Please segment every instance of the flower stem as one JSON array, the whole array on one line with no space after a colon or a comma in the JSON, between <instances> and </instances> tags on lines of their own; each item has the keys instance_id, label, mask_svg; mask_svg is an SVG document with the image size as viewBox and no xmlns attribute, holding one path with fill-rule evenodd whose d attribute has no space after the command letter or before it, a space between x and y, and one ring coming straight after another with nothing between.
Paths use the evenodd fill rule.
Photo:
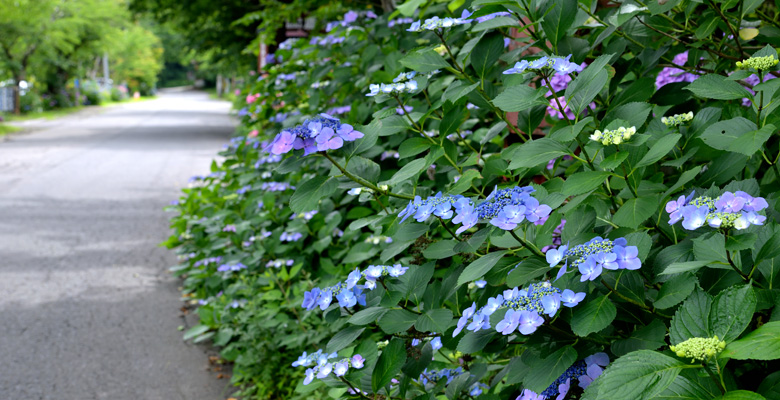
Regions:
<instances>
[{"instance_id":1,"label":"flower stem","mask_svg":"<svg viewBox=\"0 0 780 400\"><path fill-rule=\"evenodd\" d=\"M540 251L536 246L524 239L518 236L514 231L515 230L509 230L510 234L520 243L529 250L536 255L541 257L545 257L545 254Z\"/></svg>"},{"instance_id":2,"label":"flower stem","mask_svg":"<svg viewBox=\"0 0 780 400\"><path fill-rule=\"evenodd\" d=\"M393 197L410 200L414 200L414 196L403 194L395 193L388 190L382 190L377 186L367 181L348 172L344 167L339 164L326 152L322 152L321 154L326 158L338 169L348 178L359 184L363 186L371 189L378 193L381 193Z\"/></svg>"}]
</instances>

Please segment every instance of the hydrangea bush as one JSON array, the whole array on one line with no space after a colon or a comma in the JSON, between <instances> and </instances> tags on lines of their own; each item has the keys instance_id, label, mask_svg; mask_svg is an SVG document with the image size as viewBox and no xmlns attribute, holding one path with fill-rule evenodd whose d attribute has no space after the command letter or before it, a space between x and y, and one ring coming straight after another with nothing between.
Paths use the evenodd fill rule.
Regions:
<instances>
[{"instance_id":1,"label":"hydrangea bush","mask_svg":"<svg viewBox=\"0 0 780 400\"><path fill-rule=\"evenodd\" d=\"M616 3L506 0L442 1L409 0L389 15L367 10L347 12L321 35L281 43L266 72L251 78L237 105L243 124L206 177L195 177L172 209L174 235L164 244L177 250L182 263L172 269L183 278L184 296L200 316L200 324L186 331L185 339L211 340L234 365L233 381L247 398L474 399L779 399L780 391L780 227L778 223L780 84L775 45L780 42L775 4L745 1Z\"/></svg>"}]
</instances>

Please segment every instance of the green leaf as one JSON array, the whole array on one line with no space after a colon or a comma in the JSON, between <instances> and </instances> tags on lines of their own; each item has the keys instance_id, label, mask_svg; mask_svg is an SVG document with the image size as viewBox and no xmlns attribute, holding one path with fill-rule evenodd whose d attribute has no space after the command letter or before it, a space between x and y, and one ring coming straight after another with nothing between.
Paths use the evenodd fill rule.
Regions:
<instances>
[{"instance_id":1,"label":"green leaf","mask_svg":"<svg viewBox=\"0 0 780 400\"><path fill-rule=\"evenodd\" d=\"M688 298L678 310L674 314L669 330L670 334L671 344L675 345L693 337L712 337L709 319L713 301L710 295L700 290L695 290Z\"/></svg>"},{"instance_id":2,"label":"green leaf","mask_svg":"<svg viewBox=\"0 0 780 400\"><path fill-rule=\"evenodd\" d=\"M776 230L763 244L755 255L754 259L756 263L765 260L772 259L780 255L780 230Z\"/></svg>"},{"instance_id":3,"label":"green leaf","mask_svg":"<svg viewBox=\"0 0 780 400\"><path fill-rule=\"evenodd\" d=\"M486 329L475 332L468 331L460 341L457 346L457 351L468 354L471 354L482 350L498 332L492 329Z\"/></svg>"},{"instance_id":4,"label":"green leaf","mask_svg":"<svg viewBox=\"0 0 780 400\"><path fill-rule=\"evenodd\" d=\"M699 261L677 262L671 264L660 274L664 275L668 275L682 273L690 271L694 271L699 269L713 262L713 260L705 260L703 261Z\"/></svg>"},{"instance_id":5,"label":"green leaf","mask_svg":"<svg viewBox=\"0 0 780 400\"><path fill-rule=\"evenodd\" d=\"M387 334L392 334L405 331L415 323L418 317L418 315L403 309L391 309L378 320L379 327Z\"/></svg>"},{"instance_id":6,"label":"green leaf","mask_svg":"<svg viewBox=\"0 0 780 400\"><path fill-rule=\"evenodd\" d=\"M780 370L769 375L763 380L758 389L759 393L770 399L780 399Z\"/></svg>"},{"instance_id":7,"label":"green leaf","mask_svg":"<svg viewBox=\"0 0 780 400\"><path fill-rule=\"evenodd\" d=\"M425 3L425 0L408 0L397 7L397 10L403 15L407 17L413 16L415 12L419 7Z\"/></svg>"},{"instance_id":8,"label":"green leaf","mask_svg":"<svg viewBox=\"0 0 780 400\"><path fill-rule=\"evenodd\" d=\"M554 2L553 6L547 14L545 15L541 25L547 38L552 44L555 50L559 41L566 35L566 31L571 27L577 14L577 0L563 0Z\"/></svg>"},{"instance_id":9,"label":"green leaf","mask_svg":"<svg viewBox=\"0 0 780 400\"><path fill-rule=\"evenodd\" d=\"M659 309L666 309L674 306L686 299L695 288L696 284L696 278L690 274L682 274L665 282L659 291L658 296L654 302L654 306Z\"/></svg>"},{"instance_id":10,"label":"green leaf","mask_svg":"<svg viewBox=\"0 0 780 400\"><path fill-rule=\"evenodd\" d=\"M497 32L485 34L471 53L471 64L474 69L482 81L486 76L495 65L501 55L504 51L504 43L503 36Z\"/></svg>"},{"instance_id":11,"label":"green leaf","mask_svg":"<svg viewBox=\"0 0 780 400\"><path fill-rule=\"evenodd\" d=\"M741 334L751 321L757 302L757 297L752 287L748 285L744 285L741 287L731 287L718 294L713 302L712 309L709 320L714 335L729 343L736 339Z\"/></svg>"},{"instance_id":12,"label":"green leaf","mask_svg":"<svg viewBox=\"0 0 780 400\"><path fill-rule=\"evenodd\" d=\"M568 147L555 140L548 138L542 138L527 142L519 147L509 148L514 151L509 151L502 154L503 158L510 162L509 169L512 170L523 167L532 167L544 163L546 163L555 158L569 154Z\"/></svg>"},{"instance_id":13,"label":"green leaf","mask_svg":"<svg viewBox=\"0 0 780 400\"><path fill-rule=\"evenodd\" d=\"M713 74L708 74L698 78L685 88L699 97L718 100L732 100L750 97L750 93L738 83L733 81L727 80L724 76Z\"/></svg>"},{"instance_id":14,"label":"green leaf","mask_svg":"<svg viewBox=\"0 0 780 400\"><path fill-rule=\"evenodd\" d=\"M408 139L401 143L400 147L398 149L400 159L414 156L423 152L429 149L431 145L430 141L420 137L414 137Z\"/></svg>"},{"instance_id":15,"label":"green leaf","mask_svg":"<svg viewBox=\"0 0 780 400\"><path fill-rule=\"evenodd\" d=\"M766 323L754 331L749 333L742 338L727 345L724 351L720 354L719 358L727 358L743 360L769 360L780 359L780 321Z\"/></svg>"},{"instance_id":16,"label":"green leaf","mask_svg":"<svg viewBox=\"0 0 780 400\"><path fill-rule=\"evenodd\" d=\"M609 77L607 72L604 68L612 57L612 54L606 54L597 58L570 83L565 92L565 96L568 105L574 112L575 115L579 115L591 102L607 83Z\"/></svg>"},{"instance_id":17,"label":"green leaf","mask_svg":"<svg viewBox=\"0 0 780 400\"><path fill-rule=\"evenodd\" d=\"M679 134L671 134L664 136L655 143L645 155L633 168L638 168L656 163L658 161L671 151L682 136Z\"/></svg>"},{"instance_id":18,"label":"green leaf","mask_svg":"<svg viewBox=\"0 0 780 400\"><path fill-rule=\"evenodd\" d=\"M370 307L361 310L357 312L346 321L351 324L358 325L365 325L376 322L380 318L389 310L383 307L382 307Z\"/></svg>"},{"instance_id":19,"label":"green leaf","mask_svg":"<svg viewBox=\"0 0 780 400\"><path fill-rule=\"evenodd\" d=\"M459 128L466 116L466 110L465 106L455 106L444 112L443 117L439 126L439 132L440 136L446 136L454 132Z\"/></svg>"},{"instance_id":20,"label":"green leaf","mask_svg":"<svg viewBox=\"0 0 780 400\"><path fill-rule=\"evenodd\" d=\"M585 397L596 400L630 399L635 400L649 400L664 391L675 379L687 365L673 358L651 350L639 350L619 358L610 364L597 380L598 384L589 386L585 392Z\"/></svg>"},{"instance_id":21,"label":"green leaf","mask_svg":"<svg viewBox=\"0 0 780 400\"><path fill-rule=\"evenodd\" d=\"M698 175L702 168L701 166L697 166L693 168L682 173L676 183L665 192L662 197L664 198L675 192L686 184L692 180Z\"/></svg>"},{"instance_id":22,"label":"green leaf","mask_svg":"<svg viewBox=\"0 0 780 400\"><path fill-rule=\"evenodd\" d=\"M572 346L564 346L543 359L537 360L530 366L530 370L524 381L524 387L538 393L542 392L571 366L577 359L577 352Z\"/></svg>"},{"instance_id":23,"label":"green leaf","mask_svg":"<svg viewBox=\"0 0 780 400\"><path fill-rule=\"evenodd\" d=\"M561 128L553 132L550 137L560 142L565 143L569 142L575 139L585 127L585 126L593 121L593 117L589 116L581 120L573 125L568 125ZM547 110L544 107L543 110Z\"/></svg>"},{"instance_id":24,"label":"green leaf","mask_svg":"<svg viewBox=\"0 0 780 400\"><path fill-rule=\"evenodd\" d=\"M740 153L750 157L763 147L764 143L768 140L777 129L774 125L768 124L759 129L748 132L740 136L733 141L729 147L729 151Z\"/></svg>"},{"instance_id":25,"label":"green leaf","mask_svg":"<svg viewBox=\"0 0 780 400\"><path fill-rule=\"evenodd\" d=\"M589 192L595 189L604 183L605 181L611 174L605 171L586 171L577 173L567 178L563 185L562 191L564 195L569 196L577 195Z\"/></svg>"},{"instance_id":26,"label":"green leaf","mask_svg":"<svg viewBox=\"0 0 780 400\"><path fill-rule=\"evenodd\" d=\"M736 390L728 392L722 396L713 400L765 400L767 399L763 396L756 393L744 390Z\"/></svg>"},{"instance_id":27,"label":"green leaf","mask_svg":"<svg viewBox=\"0 0 780 400\"><path fill-rule=\"evenodd\" d=\"M547 104L544 95L547 91L544 87L538 90L526 85L516 85L507 88L493 99L493 104L500 109L504 111L511 112L523 111L531 108L537 105Z\"/></svg>"},{"instance_id":28,"label":"green leaf","mask_svg":"<svg viewBox=\"0 0 780 400\"><path fill-rule=\"evenodd\" d=\"M464 81L458 81L449 85L445 91L443 97L444 100L454 103L458 101L461 98L467 95L473 91L480 83L475 83L471 85L467 85Z\"/></svg>"},{"instance_id":29,"label":"green leaf","mask_svg":"<svg viewBox=\"0 0 780 400\"><path fill-rule=\"evenodd\" d=\"M583 306L578 307L577 312L573 313L571 324L572 331L579 336L584 337L594 332L598 332L602 330L612 323L616 316L616 306L611 302L607 296L601 296L592 300Z\"/></svg>"},{"instance_id":30,"label":"green leaf","mask_svg":"<svg viewBox=\"0 0 780 400\"><path fill-rule=\"evenodd\" d=\"M757 240L757 235L753 233L746 233L744 234L736 235L732 235L727 238L727 241L725 246L728 251L737 251L751 249L753 248Z\"/></svg>"},{"instance_id":31,"label":"green leaf","mask_svg":"<svg viewBox=\"0 0 780 400\"><path fill-rule=\"evenodd\" d=\"M451 323L453 318L453 312L447 309L432 309L419 316L414 325L417 331L424 332L445 332Z\"/></svg>"},{"instance_id":32,"label":"green leaf","mask_svg":"<svg viewBox=\"0 0 780 400\"><path fill-rule=\"evenodd\" d=\"M422 159L416 159L412 161L405 165L392 176L390 180L386 181L388 185L396 185L402 182L409 181L416 181L413 178L417 177L421 173L427 168L429 164L426 160L421 158Z\"/></svg>"},{"instance_id":33,"label":"green leaf","mask_svg":"<svg viewBox=\"0 0 780 400\"><path fill-rule=\"evenodd\" d=\"M613 170L620 166L627 157L628 157L629 153L628 151L620 151L622 152L617 152L605 158L599 163L599 167L600 167L606 170Z\"/></svg>"},{"instance_id":34,"label":"green leaf","mask_svg":"<svg viewBox=\"0 0 780 400\"><path fill-rule=\"evenodd\" d=\"M659 207L658 200L655 196L645 196L643 197L628 199L613 216L612 222L622 227L628 227L634 229L638 228L639 225L655 213Z\"/></svg>"},{"instance_id":35,"label":"green leaf","mask_svg":"<svg viewBox=\"0 0 780 400\"><path fill-rule=\"evenodd\" d=\"M621 356L637 350L654 350L665 345L666 326L660 320L654 319L650 324L632 332L629 338L615 340L611 347L612 353L617 356Z\"/></svg>"},{"instance_id":36,"label":"green leaf","mask_svg":"<svg viewBox=\"0 0 780 400\"><path fill-rule=\"evenodd\" d=\"M457 253L454 249L456 244L459 243L455 240L443 240L434 242L426 248L423 252L423 256L429 259L441 259L449 257Z\"/></svg>"},{"instance_id":37,"label":"green leaf","mask_svg":"<svg viewBox=\"0 0 780 400\"><path fill-rule=\"evenodd\" d=\"M187 330L183 336L183 340L189 340L201 335L209 331L210 327L206 325L198 324Z\"/></svg>"},{"instance_id":38,"label":"green leaf","mask_svg":"<svg viewBox=\"0 0 780 400\"><path fill-rule=\"evenodd\" d=\"M500 251L487 254L470 263L462 272L458 279L457 286L479 279L492 269L495 265L506 253L506 251Z\"/></svg>"},{"instance_id":39,"label":"green leaf","mask_svg":"<svg viewBox=\"0 0 780 400\"><path fill-rule=\"evenodd\" d=\"M474 179L478 179L482 178L482 177L477 169L469 169L464 171L458 180L452 186L448 191L448 194L458 194L462 193L470 188L472 183Z\"/></svg>"},{"instance_id":40,"label":"green leaf","mask_svg":"<svg viewBox=\"0 0 780 400\"><path fill-rule=\"evenodd\" d=\"M323 198L330 195L335 192L338 186L338 182L335 178L331 178L324 176L317 176L306 181L298 187L290 199L290 208L293 212L300 213L319 208L319 201Z\"/></svg>"},{"instance_id":41,"label":"green leaf","mask_svg":"<svg viewBox=\"0 0 780 400\"><path fill-rule=\"evenodd\" d=\"M427 49L411 53L399 60L400 63L408 68L416 71L420 73L427 73L439 69L445 69L450 67L449 63L441 56L432 49Z\"/></svg>"},{"instance_id":42,"label":"green leaf","mask_svg":"<svg viewBox=\"0 0 780 400\"><path fill-rule=\"evenodd\" d=\"M394 377L399 373L406 360L406 352L404 340L397 338L393 338L388 345L382 352L378 359L373 372L371 380L371 387L373 392L376 393L382 388L389 384Z\"/></svg>"},{"instance_id":43,"label":"green leaf","mask_svg":"<svg viewBox=\"0 0 780 400\"><path fill-rule=\"evenodd\" d=\"M349 326L337 333L331 338L327 344L326 349L328 353L337 352L354 343L357 338L361 335L365 328L363 328L356 326Z\"/></svg>"},{"instance_id":44,"label":"green leaf","mask_svg":"<svg viewBox=\"0 0 780 400\"><path fill-rule=\"evenodd\" d=\"M644 102L632 102L622 105L609 112L604 118L602 126L604 126L615 120L625 120L627 123L626 127L634 126L637 127L641 127L645 122L652 108L651 104Z\"/></svg>"},{"instance_id":45,"label":"green leaf","mask_svg":"<svg viewBox=\"0 0 780 400\"><path fill-rule=\"evenodd\" d=\"M717 261L724 264L728 264L729 263L725 246L725 239L722 234L716 232L712 232L693 239L693 254L697 260L708 260Z\"/></svg>"},{"instance_id":46,"label":"green leaf","mask_svg":"<svg viewBox=\"0 0 780 400\"><path fill-rule=\"evenodd\" d=\"M506 278L507 284L510 287L522 286L530 281L543 275L550 270L549 264L546 261L539 258L526 258L515 267L509 273Z\"/></svg>"}]
</instances>

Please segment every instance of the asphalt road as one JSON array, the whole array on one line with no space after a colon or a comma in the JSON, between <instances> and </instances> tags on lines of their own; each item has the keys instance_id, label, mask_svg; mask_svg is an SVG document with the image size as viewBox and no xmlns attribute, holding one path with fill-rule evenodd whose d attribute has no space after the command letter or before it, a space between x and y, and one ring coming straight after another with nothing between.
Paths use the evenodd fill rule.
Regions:
<instances>
[{"instance_id":1,"label":"asphalt road","mask_svg":"<svg viewBox=\"0 0 780 400\"><path fill-rule=\"evenodd\" d=\"M206 348L182 342L178 280L168 275L167 268L176 263L173 253L157 245L169 235L166 213L161 209L175 199L191 175L208 173L211 159L228 139L235 126L228 103L209 100L204 93L175 91L163 93L155 100L91 110L57 120L27 123L38 131L0 138L0 400L86 400L90 399L133 400L219 400L228 397L228 379L218 380L209 368Z\"/></svg>"}]
</instances>

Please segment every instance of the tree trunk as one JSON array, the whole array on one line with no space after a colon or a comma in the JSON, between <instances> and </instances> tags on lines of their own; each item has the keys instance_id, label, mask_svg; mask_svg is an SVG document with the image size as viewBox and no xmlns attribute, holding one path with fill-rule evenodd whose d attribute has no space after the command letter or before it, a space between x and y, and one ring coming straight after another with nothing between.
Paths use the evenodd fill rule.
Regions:
<instances>
[{"instance_id":1,"label":"tree trunk","mask_svg":"<svg viewBox=\"0 0 780 400\"><path fill-rule=\"evenodd\" d=\"M13 114L17 115L21 114L20 101L21 96L20 91L21 90L20 86L20 82L25 79L25 75L23 71L21 71L17 74L15 74L14 79L15 83L14 90L14 109Z\"/></svg>"}]
</instances>

